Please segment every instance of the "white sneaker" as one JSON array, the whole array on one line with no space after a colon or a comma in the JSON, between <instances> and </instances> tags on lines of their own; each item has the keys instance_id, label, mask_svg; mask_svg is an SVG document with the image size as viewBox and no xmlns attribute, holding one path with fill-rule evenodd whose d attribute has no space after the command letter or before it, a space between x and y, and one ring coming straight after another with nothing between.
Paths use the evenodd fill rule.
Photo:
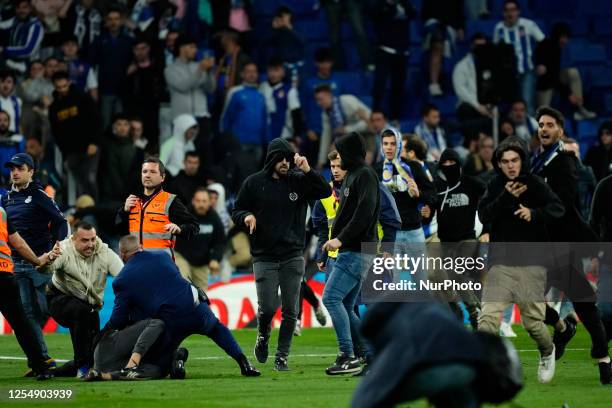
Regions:
<instances>
[{"instance_id":1,"label":"white sneaker","mask_svg":"<svg viewBox=\"0 0 612 408\"><path fill-rule=\"evenodd\" d=\"M443 92L439 84L437 83L432 83L430 84L429 85L429 92L431 96L439 96L443 95Z\"/></svg>"},{"instance_id":2,"label":"white sneaker","mask_svg":"<svg viewBox=\"0 0 612 408\"><path fill-rule=\"evenodd\" d=\"M293 335L296 336L301 336L302 332L301 323L302 322L298 321L297 320Z\"/></svg>"},{"instance_id":3,"label":"white sneaker","mask_svg":"<svg viewBox=\"0 0 612 408\"><path fill-rule=\"evenodd\" d=\"M517 337L517 334L514 332L511 324L507 322L502 322L500 326L499 333L500 337L512 338Z\"/></svg>"},{"instance_id":4,"label":"white sneaker","mask_svg":"<svg viewBox=\"0 0 612 408\"><path fill-rule=\"evenodd\" d=\"M583 106L578 108L576 112L574 114L574 120L579 121L584 120L593 119L597 117L597 113L588 110Z\"/></svg>"},{"instance_id":5,"label":"white sneaker","mask_svg":"<svg viewBox=\"0 0 612 408\"><path fill-rule=\"evenodd\" d=\"M538 368L538 381L541 383L549 383L553 379L555 372L555 349L553 344L553 349L551 353L547 356L541 356Z\"/></svg>"}]
</instances>

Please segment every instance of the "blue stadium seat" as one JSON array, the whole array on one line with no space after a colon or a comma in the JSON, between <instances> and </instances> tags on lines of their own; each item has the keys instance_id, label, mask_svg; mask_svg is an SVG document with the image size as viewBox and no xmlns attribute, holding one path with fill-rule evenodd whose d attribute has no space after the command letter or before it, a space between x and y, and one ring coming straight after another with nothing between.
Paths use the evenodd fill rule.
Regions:
<instances>
[{"instance_id":1,"label":"blue stadium seat","mask_svg":"<svg viewBox=\"0 0 612 408\"><path fill-rule=\"evenodd\" d=\"M417 119L407 119L409 120L404 120L400 121L400 126L401 132L406 133L413 133L416 126L419 122L421 120Z\"/></svg>"},{"instance_id":2,"label":"blue stadium seat","mask_svg":"<svg viewBox=\"0 0 612 408\"><path fill-rule=\"evenodd\" d=\"M316 40L329 39L329 35L328 26L327 22L316 19L303 19L299 20L296 20L294 24L295 31L308 41L309 40Z\"/></svg>"},{"instance_id":3,"label":"blue stadium seat","mask_svg":"<svg viewBox=\"0 0 612 408\"><path fill-rule=\"evenodd\" d=\"M606 51L604 46L597 44L590 44L577 41L573 41L568 44L568 50L570 61L576 64L590 64L603 63L606 59Z\"/></svg>"},{"instance_id":4,"label":"blue stadium seat","mask_svg":"<svg viewBox=\"0 0 612 408\"><path fill-rule=\"evenodd\" d=\"M606 89L608 88L612 88L612 67L601 66L592 67L589 71L589 82L593 88L602 88Z\"/></svg>"},{"instance_id":5,"label":"blue stadium seat","mask_svg":"<svg viewBox=\"0 0 612 408\"><path fill-rule=\"evenodd\" d=\"M488 19L490 20L483 20L469 21L466 26L466 35L465 35L467 42L475 34L480 32L486 35L487 37L492 38L493 31L495 26L498 22L498 20Z\"/></svg>"},{"instance_id":6,"label":"blue stadium seat","mask_svg":"<svg viewBox=\"0 0 612 408\"><path fill-rule=\"evenodd\" d=\"M254 11L257 16L265 15L269 16L274 15L277 9L280 5L279 1L275 0L259 0L256 7L253 7Z\"/></svg>"},{"instance_id":7,"label":"blue stadium seat","mask_svg":"<svg viewBox=\"0 0 612 408\"><path fill-rule=\"evenodd\" d=\"M344 71L335 73L343 85L345 92L351 94L356 95L369 94L371 90L367 88L363 75L358 71Z\"/></svg>"},{"instance_id":8,"label":"blue stadium seat","mask_svg":"<svg viewBox=\"0 0 612 408\"><path fill-rule=\"evenodd\" d=\"M546 35L550 35L552 28L556 23L563 22L567 23L571 29L572 35L574 38L578 38L586 36L589 34L589 20L585 18L573 18L569 17L567 18L555 18L547 21L545 31Z\"/></svg>"},{"instance_id":9,"label":"blue stadium seat","mask_svg":"<svg viewBox=\"0 0 612 408\"><path fill-rule=\"evenodd\" d=\"M598 120L585 120L577 122L577 129L576 133L577 139L581 141L590 139L597 138L597 133L599 125Z\"/></svg>"},{"instance_id":10,"label":"blue stadium seat","mask_svg":"<svg viewBox=\"0 0 612 408\"><path fill-rule=\"evenodd\" d=\"M594 32L598 37L612 37L612 27L611 20L610 16L598 16L593 18L593 24Z\"/></svg>"},{"instance_id":11,"label":"blue stadium seat","mask_svg":"<svg viewBox=\"0 0 612 408\"><path fill-rule=\"evenodd\" d=\"M609 93L604 96L604 105L607 114L611 114L612 112L612 93Z\"/></svg>"}]
</instances>

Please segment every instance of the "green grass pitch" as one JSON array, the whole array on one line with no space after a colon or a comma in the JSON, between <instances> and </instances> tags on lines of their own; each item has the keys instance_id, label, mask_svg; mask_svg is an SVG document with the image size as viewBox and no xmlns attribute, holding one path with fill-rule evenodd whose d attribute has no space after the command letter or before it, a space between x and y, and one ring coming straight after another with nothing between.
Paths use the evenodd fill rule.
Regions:
<instances>
[{"instance_id":1,"label":"green grass pitch","mask_svg":"<svg viewBox=\"0 0 612 408\"><path fill-rule=\"evenodd\" d=\"M5 358L23 355L13 336L0 336L0 407L34 406L111 407L162 407L167 408L184 407L345 407L349 405L353 391L359 380L351 377L327 377L323 371L334 359L337 347L332 329L304 329L302 337L295 337L289 362L292 372L278 373L272 370L272 358L265 365L257 364L262 372L262 378L244 378L240 376L237 365L206 337L192 336L183 343L190 351L186 380L163 380L143 382L120 382L86 383L66 378L51 380L43 383L21 377L25 371L25 361ZM521 327L515 326L519 336L515 341L523 364L526 386L515 400L515 405L503 405L507 407L525 407L560 408L566 403L568 408L581 407L612 407L612 386L604 387L599 384L597 366L589 357L590 342L586 331L580 326L563 359L558 362L556 375L551 384L538 384L536 375L538 356L535 346ZM8 401L8 389L72 389L75 396L72 400L63 402L43 400ZM46 335L48 345L54 357L66 359L72 354L69 336L64 334ZM238 341L251 361L256 332L252 330L234 331ZM426 407L427 403L421 401L402 405L410 407ZM270 344L276 345L276 330Z\"/></svg>"}]
</instances>

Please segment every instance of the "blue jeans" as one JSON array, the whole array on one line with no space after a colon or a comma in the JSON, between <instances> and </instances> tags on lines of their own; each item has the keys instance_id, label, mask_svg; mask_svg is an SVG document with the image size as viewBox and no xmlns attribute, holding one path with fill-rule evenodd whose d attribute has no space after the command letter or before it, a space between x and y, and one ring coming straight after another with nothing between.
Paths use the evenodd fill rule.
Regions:
<instances>
[{"instance_id":1,"label":"blue jeans","mask_svg":"<svg viewBox=\"0 0 612 408\"><path fill-rule=\"evenodd\" d=\"M529 115L534 115L535 111L536 103L535 99L536 95L536 76L534 71L528 71L522 74L519 74L519 84L522 98L524 99L527 105L527 111Z\"/></svg>"},{"instance_id":2,"label":"blue jeans","mask_svg":"<svg viewBox=\"0 0 612 408\"><path fill-rule=\"evenodd\" d=\"M47 359L49 358L47 347L42 334L42 328L48 319L49 314L46 297L46 284L50 281L51 275L38 272L33 265L26 261L18 259L14 259L14 275L19 288L22 305L27 319L32 326L38 343L40 345L43 356Z\"/></svg>"},{"instance_id":3,"label":"blue jeans","mask_svg":"<svg viewBox=\"0 0 612 408\"><path fill-rule=\"evenodd\" d=\"M365 354L369 354L369 349L360 334L360 320L354 309L370 259L366 256L356 252L341 252L336 259L326 284L323 296L323 302L331 317L337 338L340 352L350 356L354 356L354 348L353 339L359 344Z\"/></svg>"},{"instance_id":4,"label":"blue jeans","mask_svg":"<svg viewBox=\"0 0 612 408\"><path fill-rule=\"evenodd\" d=\"M426 255L425 235L422 228L411 230L406 230L398 231L396 235L395 248L395 254L406 255L413 258L417 258ZM394 280L402 279L416 281L427 280L427 274L422 268L418 268L412 275L409 274L414 271L404 271L398 275L394 274Z\"/></svg>"}]
</instances>

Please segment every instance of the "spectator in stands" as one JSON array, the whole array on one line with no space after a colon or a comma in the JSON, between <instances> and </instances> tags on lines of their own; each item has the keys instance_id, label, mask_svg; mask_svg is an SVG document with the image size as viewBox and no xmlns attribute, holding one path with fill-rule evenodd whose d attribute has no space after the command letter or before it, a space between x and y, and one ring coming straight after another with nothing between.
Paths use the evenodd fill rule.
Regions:
<instances>
[{"instance_id":1,"label":"spectator in stands","mask_svg":"<svg viewBox=\"0 0 612 408\"><path fill-rule=\"evenodd\" d=\"M165 69L164 74L170 93L172 115L175 119L179 115L188 114L194 116L198 122L202 134L208 136L210 129L209 121L211 116L208 108L207 95L215 91L215 81L212 69L215 63L214 57L209 56L196 63L195 59L197 53L196 40L185 36L180 36L175 43L175 62ZM182 154L178 162L182 161Z\"/></svg>"},{"instance_id":2,"label":"spectator in stands","mask_svg":"<svg viewBox=\"0 0 612 408\"><path fill-rule=\"evenodd\" d=\"M14 132L20 132L20 128L23 102L19 97L15 95L16 77L12 71L0 71L0 109L8 113L11 120L9 129Z\"/></svg>"},{"instance_id":3,"label":"spectator in stands","mask_svg":"<svg viewBox=\"0 0 612 408\"><path fill-rule=\"evenodd\" d=\"M97 69L99 86L100 104L102 124L104 128L110 124L112 115L122 111L121 97L121 87L124 83L127 73L127 69L132 59L132 39L124 28L124 17L122 11L115 7L110 7L105 14L105 23L106 31L96 38L90 48L90 63Z\"/></svg>"},{"instance_id":4,"label":"spectator in stands","mask_svg":"<svg viewBox=\"0 0 612 408\"><path fill-rule=\"evenodd\" d=\"M53 151L55 147L52 143L48 143L45 149L40 138L36 137L31 137L26 139L25 152L33 158L38 179L44 190L51 198L55 199L55 193L61 185L61 179L55 166Z\"/></svg>"},{"instance_id":5,"label":"spectator in stands","mask_svg":"<svg viewBox=\"0 0 612 408\"><path fill-rule=\"evenodd\" d=\"M239 42L239 36L237 32L232 30L226 30L221 35L221 43L223 50L223 55L217 66L215 73L219 100L224 101L227 94L231 88L241 83L241 74L244 68L244 65L250 61L248 54L242 48Z\"/></svg>"},{"instance_id":6,"label":"spectator in stands","mask_svg":"<svg viewBox=\"0 0 612 408\"><path fill-rule=\"evenodd\" d=\"M165 66L169 66L174 62L175 58L175 47L176 41L179 36L179 32L175 30L169 30L165 37L164 41L164 45L163 54L164 58Z\"/></svg>"},{"instance_id":7,"label":"spectator in stands","mask_svg":"<svg viewBox=\"0 0 612 408\"><path fill-rule=\"evenodd\" d=\"M443 65L443 58L450 58L453 54L457 40L463 41L464 37L465 15L464 17L463 1L459 0L428 0L423 2L422 17L425 32L423 49L428 52L429 62L429 92L431 96L439 96L443 95L443 91L440 85Z\"/></svg>"},{"instance_id":8,"label":"spectator in stands","mask_svg":"<svg viewBox=\"0 0 612 408\"><path fill-rule=\"evenodd\" d=\"M173 122L173 136L165 142L160 149L160 159L163 163L171 177L175 176L183 169L185 154L195 150L195 140L198 136L199 130L198 122L194 116L187 114L183 114L176 117Z\"/></svg>"},{"instance_id":9,"label":"spectator in stands","mask_svg":"<svg viewBox=\"0 0 612 408\"><path fill-rule=\"evenodd\" d=\"M398 121L401 115L402 99L406 78L406 70L408 59L410 43L410 27L411 21L417 14L415 9L409 0L390 1L382 0L377 0L375 4L376 15L373 16L376 25L377 47L375 58L376 65L373 92L373 109L377 110L382 109L387 82L390 78L389 114L392 121Z\"/></svg>"},{"instance_id":10,"label":"spectator in stands","mask_svg":"<svg viewBox=\"0 0 612 408\"><path fill-rule=\"evenodd\" d=\"M322 129L317 164L317 168L321 168L326 164L329 151L331 146L338 137L354 132L362 132L367 130L371 111L365 104L356 97L348 94L336 96L333 93L330 85L321 85L315 89L315 98L317 103L322 110L321 121L323 125Z\"/></svg>"},{"instance_id":11,"label":"spectator in stands","mask_svg":"<svg viewBox=\"0 0 612 408\"><path fill-rule=\"evenodd\" d=\"M71 34L64 39L61 49L64 59L64 61L67 65L66 69L69 73L70 79L75 86L80 90L89 93L96 102L98 99L98 80L96 72L92 68L89 63L79 57L80 51L78 39L77 35Z\"/></svg>"},{"instance_id":12,"label":"spectator in stands","mask_svg":"<svg viewBox=\"0 0 612 408\"><path fill-rule=\"evenodd\" d=\"M211 205L209 194L206 187L200 187L195 192L191 201L191 209L196 218L199 225L199 232L188 240L178 237L176 251L176 263L182 276L203 290L207 290L209 277L210 274L217 275L220 270L220 265L225 249L225 233L222 221Z\"/></svg>"},{"instance_id":13,"label":"spectator in stands","mask_svg":"<svg viewBox=\"0 0 612 408\"><path fill-rule=\"evenodd\" d=\"M381 141L379 137L383 130L390 126L384 113L379 110L373 109L370 116L369 126L369 130L373 135L374 145L374 149L369 149L366 153L366 163L372 165L380 162L381 158Z\"/></svg>"},{"instance_id":14,"label":"spectator in stands","mask_svg":"<svg viewBox=\"0 0 612 408\"><path fill-rule=\"evenodd\" d=\"M147 147L151 147L148 140L145 135L144 130L144 125L142 119L136 116L130 118L130 135L134 144L138 150L142 150L144 156L144 151ZM143 155L142 159L144 159Z\"/></svg>"},{"instance_id":15,"label":"spectator in stands","mask_svg":"<svg viewBox=\"0 0 612 408\"><path fill-rule=\"evenodd\" d=\"M362 19L362 2L353 0L324 0L323 4L328 18L331 46L334 57L334 61L342 68L346 68L346 64L343 57L343 47L341 43L341 18L344 13L347 17L352 29L355 44L361 60L362 68L372 72L375 69L372 63L368 41Z\"/></svg>"},{"instance_id":16,"label":"spectator in stands","mask_svg":"<svg viewBox=\"0 0 612 408\"><path fill-rule=\"evenodd\" d=\"M38 135L47 141L49 134L49 125L47 113L48 108L52 102L52 94L54 89L51 78L57 69L58 59L51 57L45 61L44 65L37 61L32 62L29 71L29 78L22 82L17 89L17 93L23 101L22 112L20 119L21 133L28 135Z\"/></svg>"},{"instance_id":17,"label":"spectator in stands","mask_svg":"<svg viewBox=\"0 0 612 408\"><path fill-rule=\"evenodd\" d=\"M480 18L481 19L488 19L490 15L488 0L465 0L465 7L466 15L467 19L471 21L475 21Z\"/></svg>"},{"instance_id":18,"label":"spectator in stands","mask_svg":"<svg viewBox=\"0 0 612 408\"><path fill-rule=\"evenodd\" d=\"M55 89L53 96L54 100L49 109L49 118L53 135L58 148L61 152L66 170L63 185L67 187L67 204L71 206L79 195L88 194L97 199L97 188L96 179L99 157L97 148L100 144L98 131L99 127L98 115L93 101L90 96L79 90L71 83L67 72L57 72L53 77L53 82Z\"/></svg>"},{"instance_id":19,"label":"spectator in stands","mask_svg":"<svg viewBox=\"0 0 612 408\"><path fill-rule=\"evenodd\" d=\"M259 169L263 154L263 147L267 142L267 110L265 98L259 91L257 87L258 73L256 63L250 62L244 65L241 74L242 84L232 88L227 96L221 119L220 128L221 132L228 132L234 135L241 143L242 152L249 157L249 163L242 163L244 176L250 175Z\"/></svg>"},{"instance_id":20,"label":"spectator in stands","mask_svg":"<svg viewBox=\"0 0 612 408\"><path fill-rule=\"evenodd\" d=\"M293 29L292 12L287 6L282 6L278 8L272 21L272 29L270 34L264 39L263 44L265 48L267 60L274 58L278 58L289 72L291 77L292 82L298 80L298 72L303 65L304 61L304 42Z\"/></svg>"},{"instance_id":21,"label":"spectator in stands","mask_svg":"<svg viewBox=\"0 0 612 408\"><path fill-rule=\"evenodd\" d=\"M569 88L569 94L568 98L571 104L575 106L576 110L574 114L574 119L579 120L592 119L596 117L595 113L590 111L584 107L584 103L582 81L580 73L576 67L570 65L567 56L567 51L566 47L570 40L571 34L571 29L567 23L556 23L551 30L551 37L546 39L539 43L535 54L536 72L538 76L537 83L537 100L538 106L550 106L554 91Z\"/></svg>"},{"instance_id":22,"label":"spectator in stands","mask_svg":"<svg viewBox=\"0 0 612 408\"><path fill-rule=\"evenodd\" d=\"M507 138L514 136L517 136L514 121L507 117L500 120L499 125L499 129L498 142L500 143Z\"/></svg>"},{"instance_id":23,"label":"spectator in stands","mask_svg":"<svg viewBox=\"0 0 612 408\"><path fill-rule=\"evenodd\" d=\"M447 148L446 134L444 130L440 125L441 117L439 109L434 104L428 104L421 110L422 119L420 123L415 126L414 133L422 139L427 145L427 160L430 161L435 162L439 160L441 153Z\"/></svg>"},{"instance_id":24,"label":"spectator in stands","mask_svg":"<svg viewBox=\"0 0 612 408\"><path fill-rule=\"evenodd\" d=\"M577 159L576 163L576 167L578 179L578 189L577 193L578 205L578 209L584 220L588 220L590 215L591 202L597 183L593 170L591 167L584 164L581 159L580 146L576 140L571 138L565 138L563 146L565 151L569 151L573 152Z\"/></svg>"},{"instance_id":25,"label":"spectator in stands","mask_svg":"<svg viewBox=\"0 0 612 408\"><path fill-rule=\"evenodd\" d=\"M453 87L458 99L457 114L459 120L462 126L465 139L476 139L481 131L490 133L492 125L492 113L490 107L480 103L478 96L478 88L477 73L474 58L474 50L480 46L486 45L488 41L485 35L481 33L475 33L470 40L470 52L456 64L452 74Z\"/></svg>"},{"instance_id":26,"label":"spectator in stands","mask_svg":"<svg viewBox=\"0 0 612 408\"><path fill-rule=\"evenodd\" d=\"M516 135L526 143L529 144L532 137L538 130L538 123L533 117L528 114L528 108L527 103L523 100L517 100L512 103L508 114L508 118L514 126Z\"/></svg>"},{"instance_id":27,"label":"spectator in stands","mask_svg":"<svg viewBox=\"0 0 612 408\"><path fill-rule=\"evenodd\" d=\"M199 175L200 165L200 158L196 151L187 151L184 156L184 162L183 167L176 176L173 177L168 187L168 191L175 194L182 200L185 205L189 204L197 188L205 185L205 180Z\"/></svg>"},{"instance_id":28,"label":"spectator in stands","mask_svg":"<svg viewBox=\"0 0 612 408\"><path fill-rule=\"evenodd\" d=\"M44 30L42 24L34 14L30 0L19 0L15 2L15 16L8 20L0 22L0 30L4 31L8 39L8 45L1 49L3 58L7 67L23 73L27 70L27 62L38 58L40 49L44 35Z\"/></svg>"},{"instance_id":29,"label":"spectator in stands","mask_svg":"<svg viewBox=\"0 0 612 408\"><path fill-rule=\"evenodd\" d=\"M45 55L49 55L56 48L60 46L61 42L60 22L59 18L60 14L65 15L71 5L71 1L65 0L44 1L36 0L32 0L32 5L36 14L42 22L44 30L44 37L41 45L42 51Z\"/></svg>"},{"instance_id":30,"label":"spectator in stands","mask_svg":"<svg viewBox=\"0 0 612 408\"><path fill-rule=\"evenodd\" d=\"M78 1L73 1L66 14L60 14L60 19L61 29L64 36L76 35L79 47L82 53L81 57L85 57L87 51L101 33L102 15L95 7L95 0L82 0Z\"/></svg>"},{"instance_id":31,"label":"spectator in stands","mask_svg":"<svg viewBox=\"0 0 612 408\"><path fill-rule=\"evenodd\" d=\"M100 162L100 193L102 201L115 202L121 202L130 191L129 189L133 183L130 178L136 157L136 149L130 137L130 124L129 117L124 114L115 114L112 120L112 124L108 131L103 143Z\"/></svg>"},{"instance_id":32,"label":"spectator in stands","mask_svg":"<svg viewBox=\"0 0 612 408\"><path fill-rule=\"evenodd\" d=\"M56 375L60 376L84 378L93 363L93 355L94 339L100 329L99 311L102 307L107 275L117 276L123 267L123 263L117 254L97 236L96 229L90 223L79 222L74 226L72 235L59 243L62 253L45 271L52 273L48 296L49 310L53 318L60 324L70 330L73 349L73 360L56 370Z\"/></svg>"},{"instance_id":33,"label":"spectator in stands","mask_svg":"<svg viewBox=\"0 0 612 408\"><path fill-rule=\"evenodd\" d=\"M285 82L285 75L286 73L283 62L279 59L274 58L269 61L267 65L267 80L260 85L259 90L264 95L267 107L268 121L268 140L280 137L288 139L301 135L304 130L304 125L302 115L302 111L297 87L294 84Z\"/></svg>"},{"instance_id":34,"label":"spectator in stands","mask_svg":"<svg viewBox=\"0 0 612 408\"><path fill-rule=\"evenodd\" d=\"M55 241L64 239L68 232L68 227L63 215L53 200L44 193L39 183L33 180L34 164L32 157L24 153L18 153L3 165L10 167L12 185L9 193L2 196L1 205L6 212L8 222L21 236L37 256L41 255L51 250ZM49 280L49 276L36 270L33 265L18 254L13 254L14 269L15 277L20 289L20 295L25 314L36 334L36 339L46 359L50 359L42 333L42 328L48 318L48 311L45 290L46 284Z\"/></svg>"},{"instance_id":35,"label":"spectator in stands","mask_svg":"<svg viewBox=\"0 0 612 408\"><path fill-rule=\"evenodd\" d=\"M600 127L598 132L599 140L599 144L590 148L587 152L584 163L592 168L598 181L602 180L603 178L612 173L612 121L605 121Z\"/></svg>"},{"instance_id":36,"label":"spectator in stands","mask_svg":"<svg viewBox=\"0 0 612 408\"><path fill-rule=\"evenodd\" d=\"M492 161L493 159L493 154L495 147L494 142L492 137L484 134L483 133L478 142L478 151L469 155L464 166L464 173L469 176L476 176L481 178L486 184L494 173L494 169Z\"/></svg>"},{"instance_id":37,"label":"spectator in stands","mask_svg":"<svg viewBox=\"0 0 612 408\"><path fill-rule=\"evenodd\" d=\"M10 160L15 154L24 152L25 148L25 140L23 136L9 130L10 124L10 117L8 113L4 111L0 111L0 162L4 163ZM2 186L8 185L10 178L10 169L4 167L1 174L1 182Z\"/></svg>"},{"instance_id":38,"label":"spectator in stands","mask_svg":"<svg viewBox=\"0 0 612 408\"><path fill-rule=\"evenodd\" d=\"M503 8L503 20L495 26L493 34L493 42L510 44L514 47L517 64L518 80L521 97L526 101L527 108L529 113L533 114L536 107L535 93L536 83L535 63L533 58L536 51L537 42L538 43L545 39L545 35L534 21L520 17L520 5L518 0L505 0Z\"/></svg>"},{"instance_id":39,"label":"spectator in stands","mask_svg":"<svg viewBox=\"0 0 612 408\"><path fill-rule=\"evenodd\" d=\"M133 59L127 70L126 82L123 88L123 98L124 112L130 116L138 116L143 120L144 132L147 138L151 138L154 144L157 144L159 133L159 110L165 87L163 71L163 66L156 60L151 57L151 46L148 40L144 37L140 37L133 42Z\"/></svg>"},{"instance_id":40,"label":"spectator in stands","mask_svg":"<svg viewBox=\"0 0 612 408\"><path fill-rule=\"evenodd\" d=\"M211 207L215 209L216 212L219 216L223 224L226 233L229 231L231 223L231 218L228 211L226 203L226 194L225 189L223 185L219 183L212 183L207 186L211 203Z\"/></svg>"}]
</instances>

